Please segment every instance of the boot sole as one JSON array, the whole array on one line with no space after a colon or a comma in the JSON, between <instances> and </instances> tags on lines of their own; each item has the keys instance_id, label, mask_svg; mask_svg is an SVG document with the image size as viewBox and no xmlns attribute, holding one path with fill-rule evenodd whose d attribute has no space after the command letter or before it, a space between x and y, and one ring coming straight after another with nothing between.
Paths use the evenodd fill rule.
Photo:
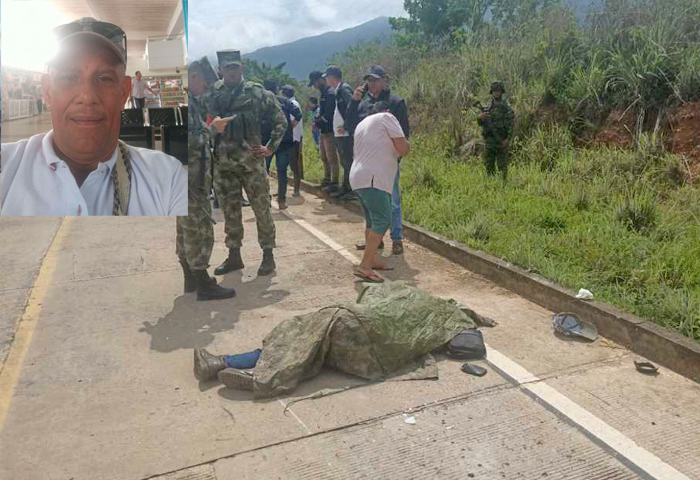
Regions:
<instances>
[{"instance_id":1,"label":"boot sole","mask_svg":"<svg viewBox=\"0 0 700 480\"><path fill-rule=\"evenodd\" d=\"M219 380L228 388L237 390L254 391L254 380L253 376L245 374L234 369L228 368L219 372L218 375Z\"/></svg>"}]
</instances>

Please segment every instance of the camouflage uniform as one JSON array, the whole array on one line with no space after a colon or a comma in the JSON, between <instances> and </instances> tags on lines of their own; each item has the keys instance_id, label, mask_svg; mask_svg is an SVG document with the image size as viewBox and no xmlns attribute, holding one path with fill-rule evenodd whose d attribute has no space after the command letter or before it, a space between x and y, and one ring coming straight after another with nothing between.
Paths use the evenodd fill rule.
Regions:
<instances>
[{"instance_id":1,"label":"camouflage uniform","mask_svg":"<svg viewBox=\"0 0 700 480\"><path fill-rule=\"evenodd\" d=\"M202 115L206 110L205 100L206 94L196 96L191 92L188 113L188 216L177 216L176 227L176 250L184 275L184 293L197 291L197 300L214 300L229 299L236 295L235 289L220 286L207 272L214 242L214 237L209 196L211 191L210 154L209 147L210 129L203 121ZM193 89L198 91L212 85L218 78L207 58L203 58L190 63L188 75Z\"/></svg>"},{"instance_id":2,"label":"camouflage uniform","mask_svg":"<svg viewBox=\"0 0 700 480\"><path fill-rule=\"evenodd\" d=\"M217 158L214 164L214 185L225 219L226 244L229 249L237 249L241 247L244 234L242 219L242 196L241 188L244 188L256 218L259 244L263 250L275 248L275 228L271 213L270 189L263 159L253 155L251 147L261 144L261 125L265 120L274 126L267 146L272 152L277 149L287 128L287 121L274 94L265 90L262 85L243 79L240 86L232 87L226 86L222 79L216 82L211 93L210 111L213 117L223 117L236 116L224 131L217 149ZM231 52L216 52L222 54ZM220 67L222 62L220 54Z\"/></svg>"},{"instance_id":3,"label":"camouflage uniform","mask_svg":"<svg viewBox=\"0 0 700 480\"><path fill-rule=\"evenodd\" d=\"M479 119L478 123L482 127L482 131L486 146L485 151L485 162L488 175L495 175L496 164L502 173L504 180L507 176L507 158L508 150L502 146L502 141L510 139L513 135L514 117L514 112L505 99L502 96L500 100L493 99L486 111L489 113L489 120L486 121ZM499 89L505 94L505 90L502 84L497 82L492 85L491 93L495 89Z\"/></svg>"},{"instance_id":4,"label":"camouflage uniform","mask_svg":"<svg viewBox=\"0 0 700 480\"><path fill-rule=\"evenodd\" d=\"M214 232L211 220L211 204L209 197L212 182L210 170L209 147L210 130L203 121L202 115L206 110L204 99L190 96L188 115L188 216L177 216L177 229L176 252L181 261L186 261L191 270L203 270L208 268L214 242ZM205 155L203 162L202 157L203 151Z\"/></svg>"}]
</instances>

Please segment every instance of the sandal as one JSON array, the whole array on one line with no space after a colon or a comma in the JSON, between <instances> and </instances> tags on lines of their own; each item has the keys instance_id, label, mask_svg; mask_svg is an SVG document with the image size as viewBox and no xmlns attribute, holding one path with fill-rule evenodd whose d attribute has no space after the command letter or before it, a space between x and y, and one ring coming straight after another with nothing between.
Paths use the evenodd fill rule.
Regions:
<instances>
[{"instance_id":1,"label":"sandal","mask_svg":"<svg viewBox=\"0 0 700 480\"><path fill-rule=\"evenodd\" d=\"M356 267L353 271L354 275L364 281L374 283L383 283L385 279L383 279L373 272L367 274L361 271Z\"/></svg>"}]
</instances>

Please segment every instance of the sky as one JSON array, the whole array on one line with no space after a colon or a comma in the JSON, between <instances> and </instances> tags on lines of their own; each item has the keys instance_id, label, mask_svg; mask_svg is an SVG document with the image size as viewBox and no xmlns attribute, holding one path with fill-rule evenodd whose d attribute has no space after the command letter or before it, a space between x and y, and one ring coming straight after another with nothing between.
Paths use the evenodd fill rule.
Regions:
<instances>
[{"instance_id":1,"label":"sky","mask_svg":"<svg viewBox=\"0 0 700 480\"><path fill-rule=\"evenodd\" d=\"M355 0L349 2L318 0L189 0L189 37L188 54L189 58L198 58L204 55L213 55L217 50L232 49L241 50L243 54L252 52L260 48L282 44L331 31L338 31L358 25L380 16L404 16L403 0Z\"/></svg>"}]
</instances>

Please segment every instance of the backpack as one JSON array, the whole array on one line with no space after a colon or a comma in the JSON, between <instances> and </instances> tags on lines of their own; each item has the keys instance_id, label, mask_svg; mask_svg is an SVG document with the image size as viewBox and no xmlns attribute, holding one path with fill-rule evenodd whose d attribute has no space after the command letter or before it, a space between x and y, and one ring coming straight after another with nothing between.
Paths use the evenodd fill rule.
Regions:
<instances>
[{"instance_id":1,"label":"backpack","mask_svg":"<svg viewBox=\"0 0 700 480\"><path fill-rule=\"evenodd\" d=\"M482 334L479 330L473 328L466 329L461 332L450 341L447 346L447 352L448 356L458 359L480 359L486 357L486 350Z\"/></svg>"}]
</instances>

